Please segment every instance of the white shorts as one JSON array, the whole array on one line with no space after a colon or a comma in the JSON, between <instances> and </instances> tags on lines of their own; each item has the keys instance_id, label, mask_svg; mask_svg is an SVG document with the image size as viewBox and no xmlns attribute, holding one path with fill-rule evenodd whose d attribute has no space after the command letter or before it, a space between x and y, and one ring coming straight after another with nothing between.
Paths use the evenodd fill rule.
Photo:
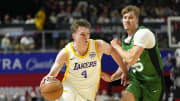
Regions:
<instances>
[{"instance_id":1,"label":"white shorts","mask_svg":"<svg viewBox=\"0 0 180 101\"><path fill-rule=\"evenodd\" d=\"M93 100L89 100L80 95L75 89L70 86L66 84L64 85L63 83L64 89L62 96L58 99L54 101L91 101Z\"/></svg>"}]
</instances>

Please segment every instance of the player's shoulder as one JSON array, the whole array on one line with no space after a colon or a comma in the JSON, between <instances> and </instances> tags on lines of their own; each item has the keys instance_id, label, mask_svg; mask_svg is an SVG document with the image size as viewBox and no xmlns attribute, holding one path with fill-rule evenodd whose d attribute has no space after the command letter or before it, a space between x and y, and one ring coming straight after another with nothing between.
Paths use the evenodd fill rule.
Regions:
<instances>
[{"instance_id":1,"label":"player's shoulder","mask_svg":"<svg viewBox=\"0 0 180 101\"><path fill-rule=\"evenodd\" d=\"M65 48L64 48L60 50L56 57L56 61L59 63L65 63L67 59L67 54Z\"/></svg>"},{"instance_id":2,"label":"player's shoulder","mask_svg":"<svg viewBox=\"0 0 180 101\"><path fill-rule=\"evenodd\" d=\"M99 39L97 39L96 42L98 48L105 47L107 43L106 41Z\"/></svg>"},{"instance_id":3,"label":"player's shoulder","mask_svg":"<svg viewBox=\"0 0 180 101\"><path fill-rule=\"evenodd\" d=\"M154 37L154 34L150 29L146 28L142 28L144 29L140 29L136 32L135 36L138 36L136 37L140 36L143 37L141 36L148 37Z\"/></svg>"},{"instance_id":4,"label":"player's shoulder","mask_svg":"<svg viewBox=\"0 0 180 101\"><path fill-rule=\"evenodd\" d=\"M100 39L96 39L98 40L95 40L97 44L101 44L105 43L105 41Z\"/></svg>"},{"instance_id":5,"label":"player's shoulder","mask_svg":"<svg viewBox=\"0 0 180 101\"><path fill-rule=\"evenodd\" d=\"M67 55L66 49L64 48L60 50L58 54L58 56L62 56L63 57Z\"/></svg>"},{"instance_id":6,"label":"player's shoulder","mask_svg":"<svg viewBox=\"0 0 180 101\"><path fill-rule=\"evenodd\" d=\"M111 47L109 43L103 40L99 39L100 40L96 40L97 46L97 48L101 51L109 50Z\"/></svg>"},{"instance_id":7,"label":"player's shoulder","mask_svg":"<svg viewBox=\"0 0 180 101\"><path fill-rule=\"evenodd\" d=\"M146 28L142 28L142 29L137 30L137 33L153 33L150 29Z\"/></svg>"}]
</instances>

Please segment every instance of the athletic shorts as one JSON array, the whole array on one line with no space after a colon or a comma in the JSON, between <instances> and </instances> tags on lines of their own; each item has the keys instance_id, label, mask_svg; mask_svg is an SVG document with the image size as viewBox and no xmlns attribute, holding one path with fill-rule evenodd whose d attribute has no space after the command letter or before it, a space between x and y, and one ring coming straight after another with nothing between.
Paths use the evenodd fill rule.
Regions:
<instances>
[{"instance_id":1,"label":"athletic shorts","mask_svg":"<svg viewBox=\"0 0 180 101\"><path fill-rule=\"evenodd\" d=\"M149 83L144 84L139 82L138 80L132 79L126 89L128 91L129 91L135 96L136 100L137 101L159 101L159 100L161 96L162 91L162 87L161 82Z\"/></svg>"},{"instance_id":2,"label":"athletic shorts","mask_svg":"<svg viewBox=\"0 0 180 101\"><path fill-rule=\"evenodd\" d=\"M67 84L63 84L64 88L64 90L62 96L58 99L54 101L94 101L92 100L93 99L89 100L85 98L81 95L79 94L77 90L76 90L71 86Z\"/></svg>"}]
</instances>

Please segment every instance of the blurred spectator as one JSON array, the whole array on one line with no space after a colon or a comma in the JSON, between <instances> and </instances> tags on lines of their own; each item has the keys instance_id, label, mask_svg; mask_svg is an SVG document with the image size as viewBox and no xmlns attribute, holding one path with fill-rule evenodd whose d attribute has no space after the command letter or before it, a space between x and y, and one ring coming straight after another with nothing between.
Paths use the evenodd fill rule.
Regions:
<instances>
[{"instance_id":1,"label":"blurred spectator","mask_svg":"<svg viewBox=\"0 0 180 101\"><path fill-rule=\"evenodd\" d=\"M154 8L155 10L156 15L157 13L157 17L162 18L164 15L165 11L163 7L162 6L159 6Z\"/></svg>"},{"instance_id":2,"label":"blurred spectator","mask_svg":"<svg viewBox=\"0 0 180 101\"><path fill-rule=\"evenodd\" d=\"M81 7L79 8L83 7L87 8L88 6L88 2L85 0L80 0L78 3L78 7Z\"/></svg>"},{"instance_id":3,"label":"blurred spectator","mask_svg":"<svg viewBox=\"0 0 180 101\"><path fill-rule=\"evenodd\" d=\"M66 0L67 4L68 5L73 6L73 0Z\"/></svg>"},{"instance_id":4,"label":"blurred spectator","mask_svg":"<svg viewBox=\"0 0 180 101\"><path fill-rule=\"evenodd\" d=\"M87 20L89 15L88 14L88 8L84 6L81 7L82 18L86 19Z\"/></svg>"},{"instance_id":5,"label":"blurred spectator","mask_svg":"<svg viewBox=\"0 0 180 101\"><path fill-rule=\"evenodd\" d=\"M175 36L172 36L172 40L171 38L172 44L177 44L177 40Z\"/></svg>"},{"instance_id":6,"label":"blurred spectator","mask_svg":"<svg viewBox=\"0 0 180 101\"><path fill-rule=\"evenodd\" d=\"M172 9L168 6L166 6L163 8L165 12L164 13L165 16L173 16L174 14L173 15L174 10L173 12Z\"/></svg>"},{"instance_id":7,"label":"blurred spectator","mask_svg":"<svg viewBox=\"0 0 180 101\"><path fill-rule=\"evenodd\" d=\"M120 98L118 93L114 93L112 97L112 100L115 101L120 101Z\"/></svg>"},{"instance_id":8,"label":"blurred spectator","mask_svg":"<svg viewBox=\"0 0 180 101\"><path fill-rule=\"evenodd\" d=\"M101 96L99 92L99 90L96 95L96 100L94 101L101 101Z\"/></svg>"},{"instance_id":9,"label":"blurred spectator","mask_svg":"<svg viewBox=\"0 0 180 101\"><path fill-rule=\"evenodd\" d=\"M175 54L176 62L176 67L179 68L180 68L180 48L177 48L175 51L174 56Z\"/></svg>"},{"instance_id":10,"label":"blurred spectator","mask_svg":"<svg viewBox=\"0 0 180 101\"><path fill-rule=\"evenodd\" d=\"M49 16L50 23L55 24L57 23L57 19L56 14L54 11L50 13L52 14Z\"/></svg>"},{"instance_id":11,"label":"blurred spectator","mask_svg":"<svg viewBox=\"0 0 180 101\"><path fill-rule=\"evenodd\" d=\"M8 32L7 34L4 34L6 35L2 38L1 43L1 47L4 52L10 51L12 49L10 36Z\"/></svg>"},{"instance_id":12,"label":"blurred spectator","mask_svg":"<svg viewBox=\"0 0 180 101\"><path fill-rule=\"evenodd\" d=\"M20 97L20 101L26 101L26 99L24 95L21 95Z\"/></svg>"},{"instance_id":13,"label":"blurred spectator","mask_svg":"<svg viewBox=\"0 0 180 101\"><path fill-rule=\"evenodd\" d=\"M24 24L24 20L20 17L22 16L16 16L16 18L12 19L12 24Z\"/></svg>"},{"instance_id":14,"label":"blurred spectator","mask_svg":"<svg viewBox=\"0 0 180 101\"><path fill-rule=\"evenodd\" d=\"M32 37L29 35L24 35L20 40L20 45L22 46L20 46L23 51L29 51L34 49L35 47L35 42L33 38L34 37Z\"/></svg>"},{"instance_id":15,"label":"blurred spectator","mask_svg":"<svg viewBox=\"0 0 180 101\"><path fill-rule=\"evenodd\" d=\"M65 23L65 18L67 14L64 9L61 9L59 13L57 15L57 23Z\"/></svg>"},{"instance_id":16,"label":"blurred spectator","mask_svg":"<svg viewBox=\"0 0 180 101\"><path fill-rule=\"evenodd\" d=\"M140 11L140 17L141 15L144 19L145 16L147 16L147 14L145 10L145 6L143 5L140 6L141 13Z\"/></svg>"},{"instance_id":17,"label":"blurred spectator","mask_svg":"<svg viewBox=\"0 0 180 101\"><path fill-rule=\"evenodd\" d=\"M64 18L65 23L72 24L73 23L75 19L73 17L71 11L72 13L72 7L70 6L68 6L65 12L66 12L65 20Z\"/></svg>"},{"instance_id":18,"label":"blurred spectator","mask_svg":"<svg viewBox=\"0 0 180 101\"><path fill-rule=\"evenodd\" d=\"M11 19L9 15L7 13L4 17L4 21L3 24L11 24Z\"/></svg>"},{"instance_id":19,"label":"blurred spectator","mask_svg":"<svg viewBox=\"0 0 180 101\"><path fill-rule=\"evenodd\" d=\"M18 39L18 37L14 37L12 43L13 48L12 46L13 50L13 51L17 52L20 51L21 47L20 48L20 43Z\"/></svg>"},{"instance_id":20,"label":"blurred spectator","mask_svg":"<svg viewBox=\"0 0 180 101\"><path fill-rule=\"evenodd\" d=\"M109 101L110 97L108 95L106 90L102 90L101 99L101 101Z\"/></svg>"},{"instance_id":21,"label":"blurred spectator","mask_svg":"<svg viewBox=\"0 0 180 101\"><path fill-rule=\"evenodd\" d=\"M121 18L119 13L118 10L113 10L111 14L111 20L110 18L111 22L112 23L121 23Z\"/></svg>"},{"instance_id":22,"label":"blurred spectator","mask_svg":"<svg viewBox=\"0 0 180 101\"><path fill-rule=\"evenodd\" d=\"M41 7L41 8L37 13L34 19L35 20L36 28L39 30L43 30L46 18L45 8L43 7Z\"/></svg>"},{"instance_id":23,"label":"blurred spectator","mask_svg":"<svg viewBox=\"0 0 180 101\"><path fill-rule=\"evenodd\" d=\"M30 97L31 101L37 101L38 100L35 92L32 90L30 93Z\"/></svg>"},{"instance_id":24,"label":"blurred spectator","mask_svg":"<svg viewBox=\"0 0 180 101\"><path fill-rule=\"evenodd\" d=\"M7 98L6 92L2 92L2 94L0 96L0 101L8 101L8 96Z\"/></svg>"},{"instance_id":25,"label":"blurred spectator","mask_svg":"<svg viewBox=\"0 0 180 101\"><path fill-rule=\"evenodd\" d=\"M90 12L89 10L90 14L90 22L91 24L95 24L97 19L98 19L98 14L97 16L98 10L94 5L90 5Z\"/></svg>"},{"instance_id":26,"label":"blurred spectator","mask_svg":"<svg viewBox=\"0 0 180 101\"><path fill-rule=\"evenodd\" d=\"M26 20L25 19L25 24L35 24L35 20L32 18L30 14L28 14Z\"/></svg>"},{"instance_id":27,"label":"blurred spectator","mask_svg":"<svg viewBox=\"0 0 180 101\"><path fill-rule=\"evenodd\" d=\"M74 18L78 18L82 17L82 11L81 13L80 7L76 7L74 11L73 10L72 15Z\"/></svg>"},{"instance_id":28,"label":"blurred spectator","mask_svg":"<svg viewBox=\"0 0 180 101\"><path fill-rule=\"evenodd\" d=\"M14 95L12 100L15 101L20 101L20 95L17 91L15 94L16 95Z\"/></svg>"},{"instance_id":29,"label":"blurred spectator","mask_svg":"<svg viewBox=\"0 0 180 101\"><path fill-rule=\"evenodd\" d=\"M110 7L108 5L103 7L103 12L101 13L104 13L106 17L109 17L110 11Z\"/></svg>"},{"instance_id":30,"label":"blurred spectator","mask_svg":"<svg viewBox=\"0 0 180 101\"><path fill-rule=\"evenodd\" d=\"M105 13L102 13L98 19L97 18L97 23L100 24L108 24L110 21L108 17L107 17Z\"/></svg>"},{"instance_id":31,"label":"blurred spectator","mask_svg":"<svg viewBox=\"0 0 180 101\"><path fill-rule=\"evenodd\" d=\"M60 9L64 8L65 4L65 1L61 0L59 2L59 4L60 8L59 6Z\"/></svg>"}]
</instances>

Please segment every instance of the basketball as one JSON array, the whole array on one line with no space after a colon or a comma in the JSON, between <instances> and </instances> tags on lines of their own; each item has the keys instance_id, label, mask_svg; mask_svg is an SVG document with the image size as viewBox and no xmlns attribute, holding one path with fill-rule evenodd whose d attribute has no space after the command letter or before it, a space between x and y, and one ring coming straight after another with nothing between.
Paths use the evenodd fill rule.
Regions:
<instances>
[{"instance_id":1,"label":"basketball","mask_svg":"<svg viewBox=\"0 0 180 101\"><path fill-rule=\"evenodd\" d=\"M63 90L63 86L61 82L59 82L61 81L55 78L50 78L48 79L40 85L40 91L43 97L48 100L53 100L57 99L62 96Z\"/></svg>"}]
</instances>

